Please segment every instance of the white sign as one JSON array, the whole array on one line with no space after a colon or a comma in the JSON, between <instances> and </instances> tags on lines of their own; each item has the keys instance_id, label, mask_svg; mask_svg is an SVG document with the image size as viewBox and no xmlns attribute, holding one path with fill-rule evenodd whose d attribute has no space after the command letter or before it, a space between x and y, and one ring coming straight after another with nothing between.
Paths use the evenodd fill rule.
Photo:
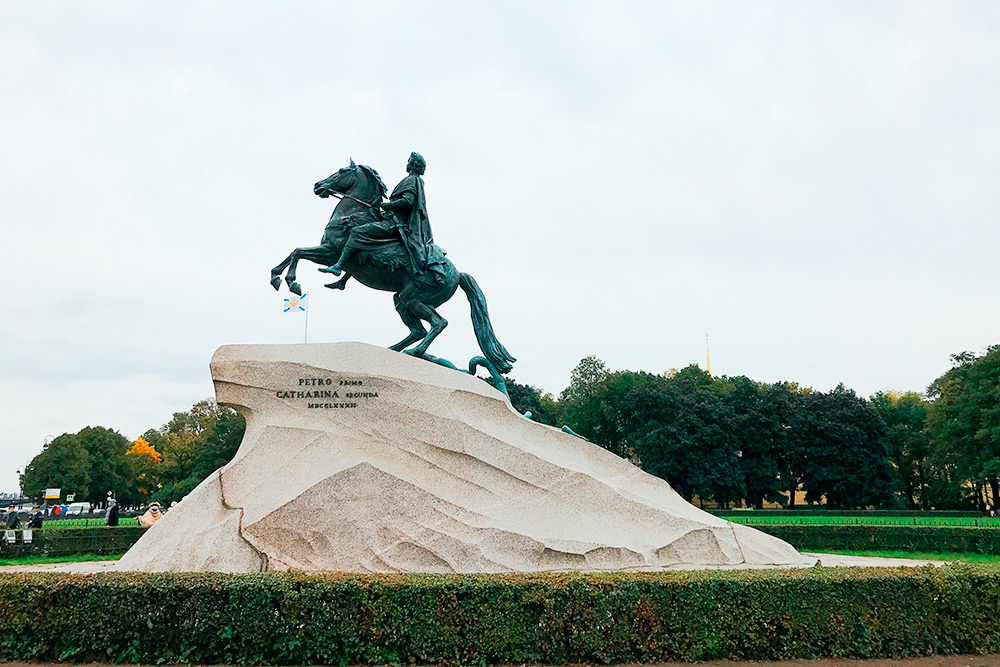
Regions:
<instances>
[{"instance_id":1,"label":"white sign","mask_svg":"<svg viewBox=\"0 0 1000 667\"><path fill-rule=\"evenodd\" d=\"M61 495L61 488L48 488L45 492L45 499L59 499Z\"/></svg>"}]
</instances>

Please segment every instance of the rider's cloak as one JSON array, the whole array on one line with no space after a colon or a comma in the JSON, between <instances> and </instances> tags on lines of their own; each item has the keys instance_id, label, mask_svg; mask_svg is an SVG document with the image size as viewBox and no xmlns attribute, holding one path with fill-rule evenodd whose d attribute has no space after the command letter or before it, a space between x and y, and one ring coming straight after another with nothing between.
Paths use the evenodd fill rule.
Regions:
<instances>
[{"instance_id":1,"label":"rider's cloak","mask_svg":"<svg viewBox=\"0 0 1000 667\"><path fill-rule=\"evenodd\" d=\"M411 271L415 274L423 273L428 266L430 249L433 239L427 211L423 179L415 173L409 173L394 189L389 197L390 201L399 199L412 200L406 219L400 219L400 233L411 262Z\"/></svg>"}]
</instances>

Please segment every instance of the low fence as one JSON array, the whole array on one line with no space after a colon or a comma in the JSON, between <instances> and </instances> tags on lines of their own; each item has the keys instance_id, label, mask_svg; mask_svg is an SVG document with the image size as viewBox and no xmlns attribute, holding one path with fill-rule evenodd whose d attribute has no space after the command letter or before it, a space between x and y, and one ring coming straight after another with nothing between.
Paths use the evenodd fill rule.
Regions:
<instances>
[{"instance_id":1,"label":"low fence","mask_svg":"<svg viewBox=\"0 0 1000 667\"><path fill-rule=\"evenodd\" d=\"M90 518L58 519L47 519L43 524L45 529L89 528L106 527L106 518L102 517L92 517ZM139 526L138 517L121 517L119 520L119 526Z\"/></svg>"},{"instance_id":2,"label":"low fence","mask_svg":"<svg viewBox=\"0 0 1000 667\"><path fill-rule=\"evenodd\" d=\"M738 523L754 526L777 524L820 525L878 525L923 526L1000 527L1000 518L978 516L898 515L863 515L846 513L835 515L812 512L799 514L776 514L770 515L765 513L753 514L738 512L734 513L715 513L721 518Z\"/></svg>"},{"instance_id":3,"label":"low fence","mask_svg":"<svg viewBox=\"0 0 1000 667\"><path fill-rule=\"evenodd\" d=\"M789 543L797 549L806 551L849 550L879 550L936 553L975 553L1000 555L1000 527L910 526L875 525L836 525L767 523L750 525ZM16 531L16 543L12 545L0 540L0 558L27 556L62 556L86 554L109 555L124 554L141 536L145 528L137 526L120 526L116 528L70 528L50 531L47 527L33 532L31 544L23 544L22 531Z\"/></svg>"},{"instance_id":4,"label":"low fence","mask_svg":"<svg viewBox=\"0 0 1000 667\"><path fill-rule=\"evenodd\" d=\"M806 507L798 509L750 510L752 509L705 510L713 514L727 518L738 516L766 517L777 516L843 516L863 518L870 517L908 517L951 518L962 517L974 519L983 517L983 513L972 510L832 510L821 507Z\"/></svg>"},{"instance_id":5,"label":"low fence","mask_svg":"<svg viewBox=\"0 0 1000 667\"><path fill-rule=\"evenodd\" d=\"M24 543L24 530L14 531L15 541L12 545L6 538L7 530L0 534L0 558L15 558L31 556L56 557L87 554L104 555L123 555L141 536L146 528L138 526L126 526L98 528L68 528L52 530L46 524L45 528L32 530L30 543Z\"/></svg>"}]
</instances>

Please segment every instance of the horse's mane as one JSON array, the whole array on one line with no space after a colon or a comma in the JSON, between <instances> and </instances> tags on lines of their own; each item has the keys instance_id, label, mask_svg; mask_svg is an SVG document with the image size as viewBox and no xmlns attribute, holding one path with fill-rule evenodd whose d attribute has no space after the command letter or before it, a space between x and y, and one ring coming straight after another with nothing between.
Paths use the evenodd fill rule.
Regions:
<instances>
[{"instance_id":1,"label":"horse's mane","mask_svg":"<svg viewBox=\"0 0 1000 667\"><path fill-rule=\"evenodd\" d=\"M387 188L376 170L370 166L364 165L358 165L370 178L374 180L377 185L380 197L379 201L386 196Z\"/></svg>"}]
</instances>

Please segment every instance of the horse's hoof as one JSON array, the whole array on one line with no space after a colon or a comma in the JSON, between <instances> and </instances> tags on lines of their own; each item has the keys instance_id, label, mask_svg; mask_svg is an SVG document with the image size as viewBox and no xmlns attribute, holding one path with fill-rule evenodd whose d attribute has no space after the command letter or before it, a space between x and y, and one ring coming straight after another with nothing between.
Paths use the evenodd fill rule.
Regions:
<instances>
[{"instance_id":1,"label":"horse's hoof","mask_svg":"<svg viewBox=\"0 0 1000 667\"><path fill-rule=\"evenodd\" d=\"M302 291L300 285L296 282L291 282L288 286L290 291L298 296L302 296Z\"/></svg>"},{"instance_id":2,"label":"horse's hoof","mask_svg":"<svg viewBox=\"0 0 1000 667\"><path fill-rule=\"evenodd\" d=\"M418 357L422 357L424 353L416 348L412 348L414 349L403 350L403 353L412 356Z\"/></svg>"},{"instance_id":3,"label":"horse's hoof","mask_svg":"<svg viewBox=\"0 0 1000 667\"><path fill-rule=\"evenodd\" d=\"M272 275L270 283L275 290L280 290L281 279L280 275Z\"/></svg>"}]
</instances>

